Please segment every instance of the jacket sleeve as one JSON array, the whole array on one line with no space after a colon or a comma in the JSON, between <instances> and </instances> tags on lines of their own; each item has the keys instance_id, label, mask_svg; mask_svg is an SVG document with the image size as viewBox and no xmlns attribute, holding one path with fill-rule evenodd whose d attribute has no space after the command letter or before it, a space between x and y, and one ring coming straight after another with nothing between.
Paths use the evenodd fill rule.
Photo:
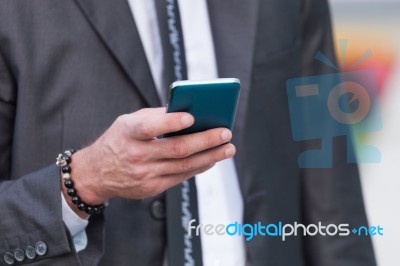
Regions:
<instances>
[{"instance_id":1,"label":"jacket sleeve","mask_svg":"<svg viewBox=\"0 0 400 266\"><path fill-rule=\"evenodd\" d=\"M332 224L349 224L349 230L368 225L365 211L358 170L356 164L347 163L346 159L349 152L346 143L351 136L350 127L347 135L340 137L332 137L332 133L338 125L328 119L324 119L319 127L324 130L321 140L304 142L301 149L306 150L321 148L322 142L332 143L332 148L322 146L323 151L332 154L333 167L323 168L304 168L302 176L302 191L303 219L306 224L316 224L320 222L325 225ZM332 34L329 10L327 0L305 0L303 8L303 28L302 63L303 77L331 73L337 73L338 71L314 59L318 51L322 53L335 63L335 56L332 39ZM351 232L349 236L339 236L331 237L315 236L306 238L305 242L306 260L305 265L327 265L344 266L348 265L357 266L376 265L371 241L369 237L354 236Z\"/></svg>"},{"instance_id":2,"label":"jacket sleeve","mask_svg":"<svg viewBox=\"0 0 400 266\"><path fill-rule=\"evenodd\" d=\"M16 115L17 95L16 85L0 50L0 265L7 265L13 261L23 260L20 264L51 265L96 265L101 256L102 244L102 237L96 236L88 243L92 245L78 255L75 251L70 235L63 222L62 217L60 186L60 176L59 169L54 165L16 179L11 181L12 149L12 143L17 141L13 136L14 119ZM87 230L93 235L94 230L101 231L102 223L102 217L97 219Z\"/></svg>"}]
</instances>

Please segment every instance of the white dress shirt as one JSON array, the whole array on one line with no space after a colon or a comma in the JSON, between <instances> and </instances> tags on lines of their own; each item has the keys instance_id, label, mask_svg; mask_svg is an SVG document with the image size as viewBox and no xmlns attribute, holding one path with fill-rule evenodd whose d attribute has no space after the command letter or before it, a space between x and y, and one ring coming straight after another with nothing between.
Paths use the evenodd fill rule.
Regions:
<instances>
[{"instance_id":1,"label":"white dress shirt","mask_svg":"<svg viewBox=\"0 0 400 266\"><path fill-rule=\"evenodd\" d=\"M196 176L196 181L198 197L200 224L226 224L237 222L241 223L243 219L243 203L239 187L235 165L233 159L228 159L217 164L211 169L204 173ZM188 78L192 80L198 80L213 79L218 77L215 55L208 13L206 0L198 0L192 1L178 0L181 18L187 64ZM158 93L162 99L164 89L162 82L163 57L154 2L145 0L128 0L145 52ZM203 260L205 266L232 265L245 265L245 253L244 240L242 236L215 235L209 236L201 233ZM67 205L63 205L63 218L73 237L75 245L78 251L84 249L87 244L85 229L87 221L79 218ZM76 228L76 222L81 220L81 227ZM75 236L72 232L76 232Z\"/></svg>"}]
</instances>

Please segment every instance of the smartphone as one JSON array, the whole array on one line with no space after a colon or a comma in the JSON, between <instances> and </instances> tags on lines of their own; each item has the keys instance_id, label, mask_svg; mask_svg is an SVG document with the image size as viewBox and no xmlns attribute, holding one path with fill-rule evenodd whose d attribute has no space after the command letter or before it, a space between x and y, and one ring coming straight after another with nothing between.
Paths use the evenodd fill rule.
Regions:
<instances>
[{"instance_id":1,"label":"smartphone","mask_svg":"<svg viewBox=\"0 0 400 266\"><path fill-rule=\"evenodd\" d=\"M189 128L176 132L171 133L164 135L167 137L195 133L219 127L223 127L232 130L233 126L240 93L240 80L235 78L222 78L220 79L201 81L192 81L188 80L182 81L177 81L171 84L170 89L169 102L167 108L167 113L176 112L187 112L193 115L195 119L195 123Z\"/></svg>"}]
</instances>

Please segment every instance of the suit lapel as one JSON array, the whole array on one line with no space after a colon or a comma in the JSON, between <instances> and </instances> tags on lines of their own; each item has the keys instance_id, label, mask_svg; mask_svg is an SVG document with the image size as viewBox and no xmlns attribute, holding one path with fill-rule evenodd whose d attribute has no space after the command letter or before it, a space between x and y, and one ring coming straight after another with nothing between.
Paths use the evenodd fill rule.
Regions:
<instances>
[{"instance_id":1,"label":"suit lapel","mask_svg":"<svg viewBox=\"0 0 400 266\"><path fill-rule=\"evenodd\" d=\"M235 134L234 142L239 145L240 136L239 133L243 130L237 130L241 127L243 127L250 83L254 47L256 30L258 0L249 0L245 1L241 0L219 1L208 0L208 7L216 55L218 71L219 77L238 77L241 81L241 92L234 130Z\"/></svg>"},{"instance_id":2,"label":"suit lapel","mask_svg":"<svg viewBox=\"0 0 400 266\"><path fill-rule=\"evenodd\" d=\"M160 101L157 94L150 70L140 38L138 31L135 25L131 11L127 1L123 0L75 0L85 15L109 49L140 93L147 104L152 107L160 106Z\"/></svg>"}]
</instances>

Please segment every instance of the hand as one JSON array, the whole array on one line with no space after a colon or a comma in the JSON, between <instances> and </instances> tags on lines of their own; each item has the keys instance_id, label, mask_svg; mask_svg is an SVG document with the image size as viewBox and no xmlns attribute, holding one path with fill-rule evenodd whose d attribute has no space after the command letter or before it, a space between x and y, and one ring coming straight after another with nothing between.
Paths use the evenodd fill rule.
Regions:
<instances>
[{"instance_id":1,"label":"hand","mask_svg":"<svg viewBox=\"0 0 400 266\"><path fill-rule=\"evenodd\" d=\"M199 133L162 139L158 139L157 136L178 131L191 126L194 122L194 118L189 113L165 113L165 108L149 108L140 110L134 113L120 116L102 136L91 145L79 151L73 155L71 165L72 170L71 174L79 195L83 201L89 204L98 204L106 201L114 197L121 197L131 199L140 199L156 195L181 182L210 168L217 162L233 156L236 151L234 146L228 143L233 135L228 129L218 128Z\"/></svg>"}]
</instances>

